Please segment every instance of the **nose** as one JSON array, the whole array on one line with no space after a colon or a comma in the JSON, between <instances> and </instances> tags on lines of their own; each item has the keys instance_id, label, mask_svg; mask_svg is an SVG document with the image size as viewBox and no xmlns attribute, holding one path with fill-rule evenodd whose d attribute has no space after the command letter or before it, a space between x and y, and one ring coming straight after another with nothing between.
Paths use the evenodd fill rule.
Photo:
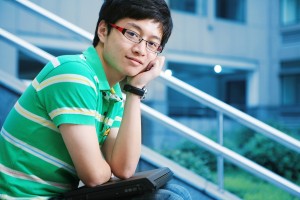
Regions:
<instances>
[{"instance_id":1,"label":"nose","mask_svg":"<svg viewBox=\"0 0 300 200\"><path fill-rule=\"evenodd\" d=\"M146 53L147 49L146 50L147 46L146 48L147 44L147 41L143 39L138 43L135 43L132 49L135 53L140 53L138 54L144 55Z\"/></svg>"}]
</instances>

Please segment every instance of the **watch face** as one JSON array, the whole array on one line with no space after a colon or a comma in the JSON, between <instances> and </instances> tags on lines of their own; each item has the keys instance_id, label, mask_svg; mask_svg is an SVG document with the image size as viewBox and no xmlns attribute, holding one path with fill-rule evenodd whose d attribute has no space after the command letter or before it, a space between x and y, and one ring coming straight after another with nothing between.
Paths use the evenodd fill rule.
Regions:
<instances>
[{"instance_id":1,"label":"watch face","mask_svg":"<svg viewBox=\"0 0 300 200\"><path fill-rule=\"evenodd\" d=\"M145 87L141 88L144 90L144 93L142 97L141 96L141 100L145 99L146 97L147 92L148 92L146 88Z\"/></svg>"}]
</instances>

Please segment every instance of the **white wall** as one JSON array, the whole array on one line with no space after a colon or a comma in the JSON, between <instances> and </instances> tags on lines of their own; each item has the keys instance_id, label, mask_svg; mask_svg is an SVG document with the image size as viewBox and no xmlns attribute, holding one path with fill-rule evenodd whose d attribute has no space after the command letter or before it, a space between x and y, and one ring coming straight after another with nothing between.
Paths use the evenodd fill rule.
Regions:
<instances>
[{"instance_id":1,"label":"white wall","mask_svg":"<svg viewBox=\"0 0 300 200\"><path fill-rule=\"evenodd\" d=\"M248 105L254 106L267 105L279 105L279 100L278 88L279 86L278 69L279 71L278 60L279 54L277 50L279 48L278 23L275 22L278 16L278 1L268 0L263 1L259 0L247 0L247 15L245 24L232 22L215 18L214 9L215 0L208 0L209 8L207 17L180 12L172 11L174 26L174 30L164 53L167 57L167 61L172 61L180 56L193 63L204 64L213 66L214 62L223 66L251 70L253 75L248 81L248 92L247 99ZM38 18L18 7L14 7L7 1L0 1L0 26L41 47L81 51L91 44L87 42L82 43L81 39L66 31L51 24L45 20ZM31 1L71 22L93 34L98 17L98 13L103 1L99 0L53 0L49 1L41 0L33 0ZM12 74L16 74L17 70L16 62L12 59L0 59L0 69L8 69ZM0 40L0 58L5 58L18 56L13 48L9 48ZM299 57L300 47L286 47L281 50L281 55L286 57L292 55L291 52Z\"/></svg>"}]
</instances>

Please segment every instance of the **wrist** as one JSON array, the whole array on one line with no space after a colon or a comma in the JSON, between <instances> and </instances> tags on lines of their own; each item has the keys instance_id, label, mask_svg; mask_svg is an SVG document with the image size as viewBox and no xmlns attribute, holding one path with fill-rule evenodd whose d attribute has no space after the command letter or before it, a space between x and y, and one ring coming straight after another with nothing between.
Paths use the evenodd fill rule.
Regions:
<instances>
[{"instance_id":1,"label":"wrist","mask_svg":"<svg viewBox=\"0 0 300 200\"><path fill-rule=\"evenodd\" d=\"M132 94L136 95L140 97L140 99L144 99L147 92L147 89L144 87L140 88L129 84L125 84L123 88L123 90Z\"/></svg>"},{"instance_id":2,"label":"wrist","mask_svg":"<svg viewBox=\"0 0 300 200\"><path fill-rule=\"evenodd\" d=\"M137 88L141 88L145 87L145 84L140 83L137 81L136 81L130 80L132 81L128 81L124 84L126 85L130 85Z\"/></svg>"}]
</instances>

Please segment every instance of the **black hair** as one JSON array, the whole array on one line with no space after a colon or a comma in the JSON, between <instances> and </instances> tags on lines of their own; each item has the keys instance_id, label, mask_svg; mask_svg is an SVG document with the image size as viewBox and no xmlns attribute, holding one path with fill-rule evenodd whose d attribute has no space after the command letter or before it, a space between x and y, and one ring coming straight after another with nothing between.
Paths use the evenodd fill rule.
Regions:
<instances>
[{"instance_id":1,"label":"black hair","mask_svg":"<svg viewBox=\"0 0 300 200\"><path fill-rule=\"evenodd\" d=\"M173 24L170 11L165 1L163 0L105 0L100 10L99 14L99 18L97 24L93 41L93 45L95 48L99 41L97 31L100 21L103 20L107 23L115 23L119 20L125 18L129 18L137 20L152 19L156 22L162 23L162 30L163 34L161 44L164 47L168 40L172 32ZM110 31L110 26L108 26L108 35Z\"/></svg>"}]
</instances>

